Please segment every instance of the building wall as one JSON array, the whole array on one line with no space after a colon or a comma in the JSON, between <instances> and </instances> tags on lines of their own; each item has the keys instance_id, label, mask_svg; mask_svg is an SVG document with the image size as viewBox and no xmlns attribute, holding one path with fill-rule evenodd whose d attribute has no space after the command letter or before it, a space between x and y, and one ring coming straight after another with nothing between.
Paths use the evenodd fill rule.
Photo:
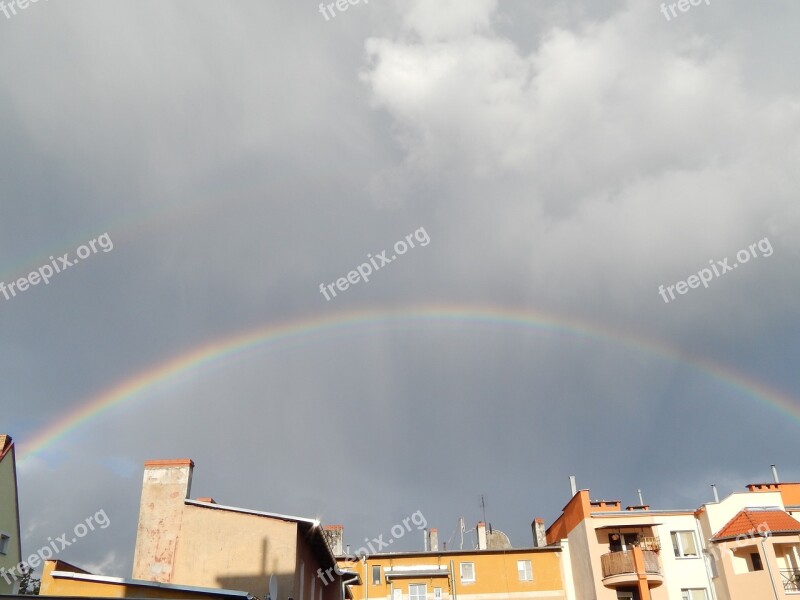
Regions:
<instances>
[{"instance_id":1,"label":"building wall","mask_svg":"<svg viewBox=\"0 0 800 600\"><path fill-rule=\"evenodd\" d=\"M593 566L593 557L596 552L590 551L588 534L590 530L588 524L585 520L572 529L568 535L568 544L570 549L571 569L575 593L575 597L582 600L597 600L595 574L600 567L598 559L597 567Z\"/></svg>"},{"instance_id":2,"label":"building wall","mask_svg":"<svg viewBox=\"0 0 800 600\"><path fill-rule=\"evenodd\" d=\"M270 575L275 575L278 585L278 598L284 600L289 597L295 598L295 576L297 545L297 524L255 515L184 504L181 520L180 541L176 549L172 583L210 587L244 590L260 597L265 598Z\"/></svg>"},{"instance_id":3,"label":"building wall","mask_svg":"<svg viewBox=\"0 0 800 600\"><path fill-rule=\"evenodd\" d=\"M427 584L427 600L434 600L434 588L441 588L442 600L452 600L455 595L456 600L565 599L565 595L561 572L560 550L537 551L529 549L509 549L501 552L480 551L436 553L388 554L369 557L366 562L366 567L361 563L349 568L359 571L365 585L353 587L354 600L396 600L395 590L399 590L403 600L409 600L409 586L413 584ZM386 581L386 568L407 567L411 566L435 569L443 566L442 575L408 576ZM530 560L533 579L529 581L520 581L517 560ZM475 582L462 582L460 576L460 564L470 562L474 564ZM381 567L380 584L373 584L373 566ZM455 591L449 576L450 560L453 564Z\"/></svg>"},{"instance_id":4,"label":"building wall","mask_svg":"<svg viewBox=\"0 0 800 600\"><path fill-rule=\"evenodd\" d=\"M12 572L17 573L14 569L21 561L20 533L18 515L18 500L15 464L14 446L9 437L5 435L0 435L0 489L0 533L10 536L6 554L0 554L0 569L6 569L0 573ZM16 591L17 583L8 575L6 578L0 577L0 594L10 594ZM12 583L8 583L6 579L10 579Z\"/></svg>"}]
</instances>

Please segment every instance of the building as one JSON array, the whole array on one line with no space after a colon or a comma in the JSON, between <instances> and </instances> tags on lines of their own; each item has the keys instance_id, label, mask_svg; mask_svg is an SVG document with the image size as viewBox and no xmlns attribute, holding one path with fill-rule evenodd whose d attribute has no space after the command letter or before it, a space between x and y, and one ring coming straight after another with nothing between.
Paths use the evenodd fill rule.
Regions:
<instances>
[{"instance_id":1,"label":"building","mask_svg":"<svg viewBox=\"0 0 800 600\"><path fill-rule=\"evenodd\" d=\"M15 448L12 438L5 434L0 434L0 594L13 594L18 590L18 576L17 567L21 560L21 543L15 455Z\"/></svg>"},{"instance_id":2,"label":"building","mask_svg":"<svg viewBox=\"0 0 800 600\"><path fill-rule=\"evenodd\" d=\"M94 575L63 561L57 560L46 560L44 565L41 581L40 596L71 598L148 598L171 600L254 600L253 596L246 592L213 588L206 588Z\"/></svg>"},{"instance_id":3,"label":"building","mask_svg":"<svg viewBox=\"0 0 800 600\"><path fill-rule=\"evenodd\" d=\"M733 493L723 500L705 504L695 512L702 536L706 543L706 555L710 568L717 600L749 600L753 598L774 598L778 600L799 596L800 592L800 522L790 514L797 511L800 498L800 483L779 484L776 475L774 484L749 484L746 492ZM784 504L787 500L792 503L789 508Z\"/></svg>"},{"instance_id":4,"label":"building","mask_svg":"<svg viewBox=\"0 0 800 600\"><path fill-rule=\"evenodd\" d=\"M548 544L561 544L564 552L564 570L565 586L570 596L582 600L710 600L711 580L703 555L693 510L652 510L648 505L634 505L622 510L620 501L591 500L589 489L577 490L573 487L573 495L558 518L545 532Z\"/></svg>"},{"instance_id":5,"label":"building","mask_svg":"<svg viewBox=\"0 0 800 600\"><path fill-rule=\"evenodd\" d=\"M342 570L358 573L364 585L353 588L353 600L553 600L566 598L562 577L561 550L559 546L512 548L504 533L487 531L484 523L478 523L476 530L478 540L477 548L465 550L439 550L437 529L428 529L425 550L415 552L383 552L366 555L356 562L341 552L341 526L335 526L333 547Z\"/></svg>"},{"instance_id":6,"label":"building","mask_svg":"<svg viewBox=\"0 0 800 600\"><path fill-rule=\"evenodd\" d=\"M190 459L150 461L145 464L133 569L133 579L185 586L194 586L245 591L260 598L269 597L273 600L341 600L348 590L337 574L337 585L319 586L315 572L336 567L336 562L317 520L221 505L210 498L189 499L194 464Z\"/></svg>"}]
</instances>

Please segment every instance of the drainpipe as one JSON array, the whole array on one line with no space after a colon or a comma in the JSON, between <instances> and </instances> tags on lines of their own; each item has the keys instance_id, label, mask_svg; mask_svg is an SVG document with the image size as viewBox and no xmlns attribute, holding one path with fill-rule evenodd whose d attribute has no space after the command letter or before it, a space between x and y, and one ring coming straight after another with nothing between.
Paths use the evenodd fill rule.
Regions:
<instances>
[{"instance_id":1,"label":"drainpipe","mask_svg":"<svg viewBox=\"0 0 800 600\"><path fill-rule=\"evenodd\" d=\"M368 563L365 559L364 564L364 600L368 600L368 593L370 582L371 581L368 577L369 571Z\"/></svg>"},{"instance_id":2,"label":"drainpipe","mask_svg":"<svg viewBox=\"0 0 800 600\"><path fill-rule=\"evenodd\" d=\"M766 540L766 536L762 535L762 539L761 544L765 561L767 565L767 569L769 574L772 586L776 600L780 600L780 598L773 574L769 558L767 554L765 544Z\"/></svg>"},{"instance_id":3,"label":"drainpipe","mask_svg":"<svg viewBox=\"0 0 800 600\"><path fill-rule=\"evenodd\" d=\"M345 587L348 584L352 582L357 581L357 577L356 577L345 580L344 578L341 578L341 600L346 600Z\"/></svg>"},{"instance_id":4,"label":"drainpipe","mask_svg":"<svg viewBox=\"0 0 800 600\"><path fill-rule=\"evenodd\" d=\"M454 568L454 564L453 560L450 560L450 571L452 583L452 596L453 600L457 600L456 585L456 581Z\"/></svg>"}]
</instances>

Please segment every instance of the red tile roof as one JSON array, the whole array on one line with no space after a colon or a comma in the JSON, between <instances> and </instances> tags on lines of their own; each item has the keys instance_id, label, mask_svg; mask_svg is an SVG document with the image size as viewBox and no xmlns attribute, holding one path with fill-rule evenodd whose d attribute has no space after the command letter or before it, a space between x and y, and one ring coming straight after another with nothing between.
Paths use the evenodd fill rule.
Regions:
<instances>
[{"instance_id":1,"label":"red tile roof","mask_svg":"<svg viewBox=\"0 0 800 600\"><path fill-rule=\"evenodd\" d=\"M746 509L741 511L735 516L719 531L713 536L713 540L718 541L735 538L746 535L756 536L764 532L771 534L784 533L800 533L800 523L785 512L780 510L750 510Z\"/></svg>"}]
</instances>

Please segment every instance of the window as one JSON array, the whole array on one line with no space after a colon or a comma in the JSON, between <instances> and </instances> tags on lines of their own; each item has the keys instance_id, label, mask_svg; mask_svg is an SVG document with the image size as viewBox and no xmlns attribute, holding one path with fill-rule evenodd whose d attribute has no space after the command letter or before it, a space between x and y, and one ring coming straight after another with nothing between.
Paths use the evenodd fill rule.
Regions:
<instances>
[{"instance_id":1,"label":"window","mask_svg":"<svg viewBox=\"0 0 800 600\"><path fill-rule=\"evenodd\" d=\"M399 589L393 589L393 600L402 600L402 591Z\"/></svg>"},{"instance_id":2,"label":"window","mask_svg":"<svg viewBox=\"0 0 800 600\"><path fill-rule=\"evenodd\" d=\"M373 585L379 585L381 582L381 569L380 565L374 565L372 568L372 575Z\"/></svg>"},{"instance_id":3,"label":"window","mask_svg":"<svg viewBox=\"0 0 800 600\"><path fill-rule=\"evenodd\" d=\"M682 600L707 600L707 594L705 589L699 588L701 589L682 589L681 592L682 596Z\"/></svg>"},{"instance_id":4,"label":"window","mask_svg":"<svg viewBox=\"0 0 800 600\"><path fill-rule=\"evenodd\" d=\"M690 557L694 558L698 557L693 531L671 531L671 536L675 557Z\"/></svg>"},{"instance_id":5,"label":"window","mask_svg":"<svg viewBox=\"0 0 800 600\"><path fill-rule=\"evenodd\" d=\"M426 600L427 592L427 584L409 584L409 600Z\"/></svg>"},{"instance_id":6,"label":"window","mask_svg":"<svg viewBox=\"0 0 800 600\"><path fill-rule=\"evenodd\" d=\"M761 558L759 552L754 552L756 553L751 553L750 558L751 556L752 570L755 571L759 571L763 570L763 566Z\"/></svg>"},{"instance_id":7,"label":"window","mask_svg":"<svg viewBox=\"0 0 800 600\"><path fill-rule=\"evenodd\" d=\"M441 600L442 598L442 588L440 587L435 587L434 590L434 600Z\"/></svg>"},{"instance_id":8,"label":"window","mask_svg":"<svg viewBox=\"0 0 800 600\"><path fill-rule=\"evenodd\" d=\"M0 554L7 555L10 542L11 537L5 534L0 534Z\"/></svg>"},{"instance_id":9,"label":"window","mask_svg":"<svg viewBox=\"0 0 800 600\"><path fill-rule=\"evenodd\" d=\"M532 581L533 579L531 561L529 560L518 560L517 564L519 580L522 581Z\"/></svg>"},{"instance_id":10,"label":"window","mask_svg":"<svg viewBox=\"0 0 800 600\"><path fill-rule=\"evenodd\" d=\"M462 583L475 582L475 576L474 563L470 562L460 563L460 574Z\"/></svg>"}]
</instances>

